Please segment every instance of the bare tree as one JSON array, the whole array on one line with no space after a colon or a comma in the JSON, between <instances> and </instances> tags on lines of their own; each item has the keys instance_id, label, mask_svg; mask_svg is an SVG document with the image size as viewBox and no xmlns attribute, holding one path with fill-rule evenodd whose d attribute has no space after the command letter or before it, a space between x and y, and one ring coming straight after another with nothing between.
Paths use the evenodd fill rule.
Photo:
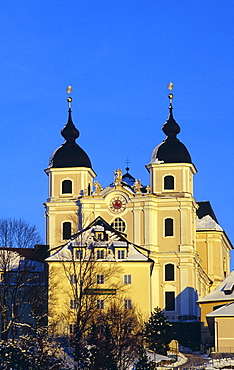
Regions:
<instances>
[{"instance_id":1,"label":"bare tree","mask_svg":"<svg viewBox=\"0 0 234 370\"><path fill-rule=\"evenodd\" d=\"M79 233L63 246L48 258L48 263L57 261L54 266L57 271L53 271L53 262L49 273L51 282L57 284L56 289L50 289L49 298L49 314L59 322L67 322L67 327L69 327L69 323L73 322L73 339L75 350L75 357L78 362L83 358L82 352L85 346L87 334L91 326L93 321L103 307L107 307L117 294L123 294L126 288L123 283L119 278L122 270L116 262L111 246L112 242L117 239L116 234L99 226L94 226ZM55 313L61 311L58 307L60 303L57 297L61 292L70 299L71 305L70 307L63 305L62 307L63 313L59 315ZM66 276L66 281L70 284L65 284L63 276ZM60 271L57 263L58 261L61 269Z\"/></svg>"},{"instance_id":2,"label":"bare tree","mask_svg":"<svg viewBox=\"0 0 234 370\"><path fill-rule=\"evenodd\" d=\"M30 259L31 248L42 241L37 231L35 226L32 226L22 220L10 219L0 219L0 271L1 275L0 286L0 298L1 320L1 335L3 340L7 340L10 334L13 338L17 332L16 327L22 325L22 320L25 321L27 316L28 304L26 304L26 293L30 286L37 284L38 272L38 263Z\"/></svg>"},{"instance_id":3,"label":"bare tree","mask_svg":"<svg viewBox=\"0 0 234 370\"><path fill-rule=\"evenodd\" d=\"M88 341L91 347L91 369L98 369L102 370L109 369L114 369L123 370L128 369L131 364L136 360L142 341L142 321L140 316L134 307L130 309L125 309L120 301L113 300L107 310L102 310L95 319L90 330Z\"/></svg>"}]
</instances>

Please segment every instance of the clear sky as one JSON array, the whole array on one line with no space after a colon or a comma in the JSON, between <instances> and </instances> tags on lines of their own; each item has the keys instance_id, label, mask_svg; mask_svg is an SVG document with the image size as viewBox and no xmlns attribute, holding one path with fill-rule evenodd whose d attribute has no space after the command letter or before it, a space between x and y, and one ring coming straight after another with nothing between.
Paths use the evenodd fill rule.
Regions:
<instances>
[{"instance_id":1,"label":"clear sky","mask_svg":"<svg viewBox=\"0 0 234 370\"><path fill-rule=\"evenodd\" d=\"M73 85L73 120L80 132L78 143L89 155L98 180L103 187L112 182L114 169L126 167L125 159L130 158L130 173L144 184L149 184L149 177L145 165L149 162L152 149L165 138L161 128L168 115L167 83L174 82L174 115L181 128L180 139L187 147L198 172L195 177L195 196L198 201L210 200L220 224L234 244L234 231L232 218L233 206L233 116L234 4L231 0L209 0L205 1L189 0L165 1L153 0L26 0L7 0L0 3L0 134L1 182L0 217L20 217L38 226L39 230L44 238L44 212L42 204L47 199L47 177L43 170L47 167L50 154L64 142L59 132L67 120L66 85Z\"/></svg>"}]
</instances>

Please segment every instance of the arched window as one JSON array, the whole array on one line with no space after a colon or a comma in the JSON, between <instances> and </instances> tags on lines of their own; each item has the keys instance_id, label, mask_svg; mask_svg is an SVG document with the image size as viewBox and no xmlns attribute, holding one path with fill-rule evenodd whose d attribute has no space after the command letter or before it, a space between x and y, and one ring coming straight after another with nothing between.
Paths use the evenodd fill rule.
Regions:
<instances>
[{"instance_id":1,"label":"arched window","mask_svg":"<svg viewBox=\"0 0 234 370\"><path fill-rule=\"evenodd\" d=\"M72 181L70 180L63 180L62 183L62 194L71 194L72 192Z\"/></svg>"},{"instance_id":2,"label":"arched window","mask_svg":"<svg viewBox=\"0 0 234 370\"><path fill-rule=\"evenodd\" d=\"M164 189L167 190L174 190L174 176L170 175L168 175L164 177Z\"/></svg>"},{"instance_id":3,"label":"arched window","mask_svg":"<svg viewBox=\"0 0 234 370\"><path fill-rule=\"evenodd\" d=\"M165 237L169 236L173 236L173 220L172 218L168 218L166 219L165 220Z\"/></svg>"},{"instance_id":4,"label":"arched window","mask_svg":"<svg viewBox=\"0 0 234 370\"><path fill-rule=\"evenodd\" d=\"M63 240L65 240L70 239L71 235L71 222L64 222L63 225Z\"/></svg>"},{"instance_id":5,"label":"arched window","mask_svg":"<svg viewBox=\"0 0 234 370\"><path fill-rule=\"evenodd\" d=\"M166 264L165 267L165 281L174 281L174 265L169 263L170 264Z\"/></svg>"},{"instance_id":6,"label":"arched window","mask_svg":"<svg viewBox=\"0 0 234 370\"><path fill-rule=\"evenodd\" d=\"M120 232L124 232L126 227L125 223L121 218L117 217L111 224L112 227L116 230Z\"/></svg>"}]
</instances>

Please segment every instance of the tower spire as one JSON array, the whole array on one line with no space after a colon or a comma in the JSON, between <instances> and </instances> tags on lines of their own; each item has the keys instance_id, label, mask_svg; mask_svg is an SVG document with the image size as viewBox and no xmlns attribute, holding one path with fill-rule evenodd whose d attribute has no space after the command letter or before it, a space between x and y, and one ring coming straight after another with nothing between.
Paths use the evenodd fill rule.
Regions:
<instances>
[{"instance_id":1,"label":"tower spire","mask_svg":"<svg viewBox=\"0 0 234 370\"><path fill-rule=\"evenodd\" d=\"M67 123L61 131L61 135L63 136L67 143L74 143L75 141L79 136L79 132L77 128L75 126L72 120L72 111L71 106L72 100L71 96L68 96L67 100L68 104L68 119ZM69 84L66 90L66 91L69 95L70 95L73 90L71 86Z\"/></svg>"},{"instance_id":2,"label":"tower spire","mask_svg":"<svg viewBox=\"0 0 234 370\"><path fill-rule=\"evenodd\" d=\"M168 95L169 101L169 114L168 118L166 122L163 126L162 128L163 132L167 135L167 140L178 140L176 137L176 135L180 132L180 128L173 116L173 108L172 103L174 95L171 93ZM175 87L171 81L167 86L170 91Z\"/></svg>"}]
</instances>

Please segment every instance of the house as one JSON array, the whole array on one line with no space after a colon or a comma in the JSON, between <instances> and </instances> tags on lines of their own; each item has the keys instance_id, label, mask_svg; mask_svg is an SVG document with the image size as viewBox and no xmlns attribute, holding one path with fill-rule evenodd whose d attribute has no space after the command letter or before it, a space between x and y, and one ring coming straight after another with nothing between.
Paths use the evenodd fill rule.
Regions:
<instances>
[{"instance_id":1,"label":"house","mask_svg":"<svg viewBox=\"0 0 234 370\"><path fill-rule=\"evenodd\" d=\"M224 319L226 313L230 324L230 319L231 315L229 317L228 312L230 315L233 309L233 305L229 305L234 302L234 269L215 289L197 301L201 309L201 321L202 325L201 332L201 341L203 348L214 347L216 351L221 349L221 347L225 347L225 341L216 336L221 333L214 330L214 324L210 322L216 320L216 313L217 315L217 320L222 322L222 328L225 328ZM231 341L232 336L228 335L229 331L230 330L226 331L227 336ZM221 344L219 346L218 342L221 340Z\"/></svg>"},{"instance_id":2,"label":"house","mask_svg":"<svg viewBox=\"0 0 234 370\"><path fill-rule=\"evenodd\" d=\"M0 247L0 303L1 311L0 315L1 339L5 339L14 338L26 333L32 334L35 328L46 324L47 320L45 318L47 310L47 267L44 260L47 256L47 246L41 245L37 245L33 248L14 248Z\"/></svg>"}]
</instances>

